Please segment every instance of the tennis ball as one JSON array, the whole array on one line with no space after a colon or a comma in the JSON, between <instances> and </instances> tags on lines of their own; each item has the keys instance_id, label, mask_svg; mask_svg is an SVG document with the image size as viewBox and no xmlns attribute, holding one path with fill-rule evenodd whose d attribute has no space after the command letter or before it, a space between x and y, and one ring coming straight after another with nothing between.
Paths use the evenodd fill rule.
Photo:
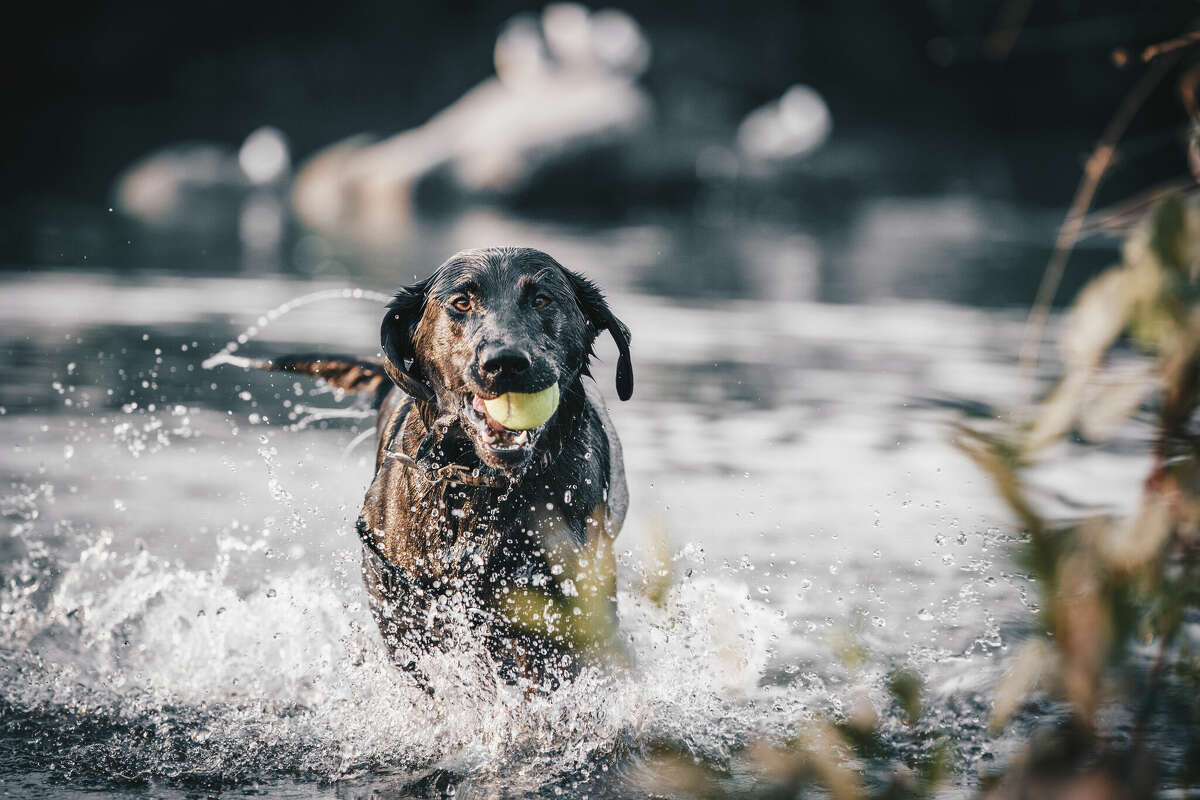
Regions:
<instances>
[{"instance_id":1,"label":"tennis ball","mask_svg":"<svg viewBox=\"0 0 1200 800\"><path fill-rule=\"evenodd\" d=\"M560 396L558 384L554 383L542 391L531 393L508 392L493 399L483 401L488 414L494 421L511 430L525 430L538 427L546 422L554 413L559 403Z\"/></svg>"}]
</instances>

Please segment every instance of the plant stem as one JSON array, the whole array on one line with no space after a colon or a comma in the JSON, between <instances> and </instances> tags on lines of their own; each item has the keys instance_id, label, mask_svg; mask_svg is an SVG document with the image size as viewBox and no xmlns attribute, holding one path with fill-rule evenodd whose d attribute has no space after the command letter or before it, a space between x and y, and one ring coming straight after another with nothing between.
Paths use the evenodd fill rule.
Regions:
<instances>
[{"instance_id":1,"label":"plant stem","mask_svg":"<svg viewBox=\"0 0 1200 800\"><path fill-rule=\"evenodd\" d=\"M1150 94L1178 59L1178 50L1152 64L1126 96L1106 127L1097 145L1085 163L1084 172L1064 222L1059 230L1054 249L1040 284L1025 327L1019 358L1020 370L1024 380L1032 389L1043 331L1054 296L1061 282L1069 256L1077 240L1102 179L1112 165L1116 152L1116 145Z\"/></svg>"}]
</instances>

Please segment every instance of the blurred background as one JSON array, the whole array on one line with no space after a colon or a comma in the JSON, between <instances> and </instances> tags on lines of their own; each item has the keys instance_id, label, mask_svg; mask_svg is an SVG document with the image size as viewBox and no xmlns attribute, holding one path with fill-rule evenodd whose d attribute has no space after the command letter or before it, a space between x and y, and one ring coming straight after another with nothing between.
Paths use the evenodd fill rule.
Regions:
<instances>
[{"instance_id":1,"label":"blurred background","mask_svg":"<svg viewBox=\"0 0 1200 800\"><path fill-rule=\"evenodd\" d=\"M844 3L637 3L615 10L494 3L356 4L336 13L317 4L219 3L184 10L141 1L67 14L46 6L6 34L4 158L0 255L5 269L80 268L149 269L211 274L264 271L316 276L373 269L381 279L398 263L430 268L462 241L451 229L480 214L514 242L526 222L593 234L626 226L656 238L654 253L632 257L630 280L643 289L686 295L791 296L837 301L876 296L935 297L987 305L1028 305L1052 232L1070 198L1086 155L1138 73L1140 47L1178 34L1192 10L1188 3L876 2ZM1165 81L1131 131L1104 196L1122 199L1179 171L1184 114L1174 87ZM806 246L766 244L783 261L806 263L763 276L749 254L764 237L803 237ZM1124 70L1113 62L1117 49L1136 56Z\"/></svg>"},{"instance_id":2,"label":"blurred background","mask_svg":"<svg viewBox=\"0 0 1200 800\"><path fill-rule=\"evenodd\" d=\"M816 715L846 715L859 695L882 698L889 664L920 673L955 752L953 786L973 791L982 771L1011 755L1021 732L987 735L988 693L1038 610L1033 583L1007 559L1011 516L948 436L955 421L999 417L1032 394L1017 365L1023 325L1087 158L1120 104L1147 73L1142 49L1187 31L1194 3L1053 1L631 2L616 8L498 2L328 4L227 2L184 5L136 0L68 9L36 4L3 31L0 190L0 512L10 526L0 548L0 782L15 790L246 788L292 796L403 795L438 769L485 796L533 791L637 797L638 755L661 745L726 765L732 748L795 736ZM375 354L382 298L464 247L536 246L597 280L632 331L637 393L629 404L614 400L612 343L601 340L595 373L624 440L633 506L619 543L622 625L639 670L616 683L585 684L549 699L480 700L452 669L437 677L444 702L429 704L383 661L361 596L353 522L372 469L371 411L301 380L202 364L218 350L262 357L298 350ZM1188 185L1188 107L1175 68L1154 86L1124 136L1093 206L1101 210L1167 184ZM1137 504L1151 431L1133 424L1100 449L1058 451L1034 470L1047 515L1076 512L1082 502L1121 512ZM1118 254L1121 215L1089 217L1056 297L1060 303ZM862 654L851 666L837 637L849 630Z\"/></svg>"}]
</instances>

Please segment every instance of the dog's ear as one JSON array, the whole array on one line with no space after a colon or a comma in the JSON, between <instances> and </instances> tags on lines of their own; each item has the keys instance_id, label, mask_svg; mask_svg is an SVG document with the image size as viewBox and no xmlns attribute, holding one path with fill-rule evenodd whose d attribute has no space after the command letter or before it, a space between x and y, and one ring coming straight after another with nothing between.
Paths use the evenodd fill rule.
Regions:
<instances>
[{"instance_id":1,"label":"dog's ear","mask_svg":"<svg viewBox=\"0 0 1200 800\"><path fill-rule=\"evenodd\" d=\"M435 398L429 387L414 374L415 363L405 364L416 360L412 340L415 329L423 314L429 278L400 289L389 304L381 325L381 345L385 358L384 368L391 379L401 390L421 401L432 402Z\"/></svg>"},{"instance_id":2,"label":"dog's ear","mask_svg":"<svg viewBox=\"0 0 1200 800\"><path fill-rule=\"evenodd\" d=\"M630 350L630 330L611 311L601 291L591 280L564 267L563 271L574 291L576 301L586 317L597 333L606 330L611 334L618 348L619 354L616 372L616 387L618 396L623 402L632 396L634 382Z\"/></svg>"}]
</instances>

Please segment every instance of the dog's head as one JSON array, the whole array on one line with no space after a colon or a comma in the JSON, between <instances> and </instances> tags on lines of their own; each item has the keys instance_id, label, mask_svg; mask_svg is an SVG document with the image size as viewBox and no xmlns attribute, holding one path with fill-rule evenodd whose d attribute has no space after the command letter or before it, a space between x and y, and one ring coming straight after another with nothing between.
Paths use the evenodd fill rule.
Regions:
<instances>
[{"instance_id":1,"label":"dog's head","mask_svg":"<svg viewBox=\"0 0 1200 800\"><path fill-rule=\"evenodd\" d=\"M582 403L577 378L587 375L594 341L602 330L610 331L620 352L615 379L619 398L626 401L633 391L628 328L612 314L600 290L590 280L567 269L542 251L525 248L495 248L459 252L426 279L401 289L389 305L380 330L388 374L399 387L422 402L436 405L438 416L456 413L480 460L489 467L509 471L518 470L529 462L545 430L556 422L557 412L536 428L509 430L490 414L484 402L509 393L536 394L557 384L563 407Z\"/></svg>"}]
</instances>

